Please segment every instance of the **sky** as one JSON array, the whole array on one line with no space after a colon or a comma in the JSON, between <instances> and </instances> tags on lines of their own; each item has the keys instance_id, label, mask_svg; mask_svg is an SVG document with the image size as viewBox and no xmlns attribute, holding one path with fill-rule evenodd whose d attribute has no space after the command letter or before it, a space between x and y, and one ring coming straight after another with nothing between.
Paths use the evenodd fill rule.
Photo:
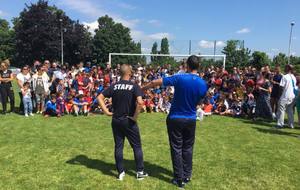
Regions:
<instances>
[{"instance_id":1,"label":"sky","mask_svg":"<svg viewBox=\"0 0 300 190\"><path fill-rule=\"evenodd\" d=\"M281 52L288 54L289 35L291 26L290 23L294 21L291 53L300 57L300 14L299 10L300 4L300 0L189 0L153 0L149 1L143 0L49 0L49 5L55 5L59 8L65 11L68 16L90 27L91 32L97 27L97 20L100 16L109 15L116 21L130 28L133 39L142 43L142 50L145 54L149 52L154 41L159 41L162 37L169 37L171 53L187 54L189 47L189 39L192 43L192 53L213 54L213 43L216 39L217 48L217 52L220 53L227 40L233 39L244 40L245 46L253 50L264 51L271 57ZM14 17L17 17L24 8L26 3L36 2L38 0L0 0L0 17L10 20Z\"/></svg>"}]
</instances>

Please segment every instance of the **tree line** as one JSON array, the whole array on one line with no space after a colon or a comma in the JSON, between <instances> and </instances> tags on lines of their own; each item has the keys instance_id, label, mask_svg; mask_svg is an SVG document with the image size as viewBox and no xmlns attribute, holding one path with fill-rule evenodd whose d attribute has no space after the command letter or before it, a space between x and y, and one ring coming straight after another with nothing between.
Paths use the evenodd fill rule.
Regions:
<instances>
[{"instance_id":1,"label":"tree line","mask_svg":"<svg viewBox=\"0 0 300 190\"><path fill-rule=\"evenodd\" d=\"M40 0L29 5L25 4L25 7L18 17L14 18L12 21L13 26L10 26L9 22L0 18L0 60L6 59L10 59L13 65L19 67L26 64L31 64L36 60L42 60L59 61L61 56L61 33L63 33L64 39L63 48L64 46L64 62L73 65L81 61L90 62L97 64L105 64L108 60L108 55L110 52L133 53L141 53L141 43L133 40L130 34L130 29L124 26L120 23L116 23L112 18L107 15L98 19L98 26L93 36L86 27L77 20L73 20L67 16L65 12L55 6L50 6L46 0ZM287 64L288 58L285 54L280 53L271 60L265 52L255 51L253 52L239 43L237 40L229 40L224 48L222 52L227 56L226 63L226 67L230 69L235 66L242 67L251 65L255 67L260 68L266 65L282 65ZM147 61L145 56L135 56L130 57L126 56L113 56L112 63L145 64ZM168 38L162 38L160 45L160 50L156 41L153 45L151 51L152 54L170 54ZM157 65L169 64L174 65L180 64L172 57L159 57L151 56L151 63ZM291 56L290 60L292 64L300 65L300 57ZM217 64L213 59L207 59L202 61L204 65Z\"/></svg>"}]
</instances>

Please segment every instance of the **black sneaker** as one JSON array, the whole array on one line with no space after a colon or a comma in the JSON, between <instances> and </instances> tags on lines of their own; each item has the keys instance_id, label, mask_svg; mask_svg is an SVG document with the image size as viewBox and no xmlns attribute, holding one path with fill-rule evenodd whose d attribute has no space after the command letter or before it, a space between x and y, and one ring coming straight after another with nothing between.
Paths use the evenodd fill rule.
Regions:
<instances>
[{"instance_id":1,"label":"black sneaker","mask_svg":"<svg viewBox=\"0 0 300 190\"><path fill-rule=\"evenodd\" d=\"M189 178L184 178L183 181L184 184L186 184L190 182L192 180Z\"/></svg>"},{"instance_id":2,"label":"black sneaker","mask_svg":"<svg viewBox=\"0 0 300 190\"><path fill-rule=\"evenodd\" d=\"M146 177L148 177L148 173L147 173L143 171L141 172L137 172L136 176L137 180L142 180Z\"/></svg>"},{"instance_id":3,"label":"black sneaker","mask_svg":"<svg viewBox=\"0 0 300 190\"><path fill-rule=\"evenodd\" d=\"M179 187L179 188L184 189L185 184L184 184L182 180L172 179L171 182L173 184Z\"/></svg>"}]
</instances>

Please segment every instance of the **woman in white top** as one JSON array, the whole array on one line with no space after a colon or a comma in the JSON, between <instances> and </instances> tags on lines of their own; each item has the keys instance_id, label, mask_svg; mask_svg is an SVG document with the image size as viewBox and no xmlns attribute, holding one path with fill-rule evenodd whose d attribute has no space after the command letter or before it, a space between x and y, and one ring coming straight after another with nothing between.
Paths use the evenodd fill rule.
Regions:
<instances>
[{"instance_id":1,"label":"woman in white top","mask_svg":"<svg viewBox=\"0 0 300 190\"><path fill-rule=\"evenodd\" d=\"M44 72L43 67L39 66L38 68L37 66L37 73L33 75L32 80L32 88L35 93L35 95L37 106L37 114L42 113L44 109L44 105L46 96L49 94L49 78L47 74L47 73Z\"/></svg>"},{"instance_id":2,"label":"woman in white top","mask_svg":"<svg viewBox=\"0 0 300 190\"><path fill-rule=\"evenodd\" d=\"M24 66L21 70L21 71L16 77L18 86L20 90L19 89L20 103L20 112L23 112L24 108L23 100L23 96L21 92L21 88L22 89L25 82L29 82L30 84L31 80L31 76L29 71L29 67L28 66Z\"/></svg>"}]
</instances>

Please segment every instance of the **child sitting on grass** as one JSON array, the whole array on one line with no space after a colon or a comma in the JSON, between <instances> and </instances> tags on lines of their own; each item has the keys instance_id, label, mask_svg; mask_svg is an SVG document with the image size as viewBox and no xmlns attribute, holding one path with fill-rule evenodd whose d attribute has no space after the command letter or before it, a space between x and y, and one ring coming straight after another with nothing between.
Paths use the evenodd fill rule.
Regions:
<instances>
[{"instance_id":1,"label":"child sitting on grass","mask_svg":"<svg viewBox=\"0 0 300 190\"><path fill-rule=\"evenodd\" d=\"M32 113L33 109L31 92L30 88L30 84L29 82L25 82L23 85L23 88L21 90L23 96L23 100L24 108L25 117L28 117L29 115L31 116L35 116Z\"/></svg>"},{"instance_id":2,"label":"child sitting on grass","mask_svg":"<svg viewBox=\"0 0 300 190\"><path fill-rule=\"evenodd\" d=\"M57 110L56 101L56 95L54 94L52 94L50 100L46 103L44 115L46 117L52 116L53 117L58 116L57 112L56 108Z\"/></svg>"},{"instance_id":3,"label":"child sitting on grass","mask_svg":"<svg viewBox=\"0 0 300 190\"><path fill-rule=\"evenodd\" d=\"M199 106L197 106L197 120L202 121L204 117L204 116L208 116L212 115L213 106L210 102L208 98L207 97L204 101L204 103Z\"/></svg>"},{"instance_id":4,"label":"child sitting on grass","mask_svg":"<svg viewBox=\"0 0 300 190\"><path fill-rule=\"evenodd\" d=\"M73 104L74 104L73 107L75 116L78 116L80 114L85 114L83 115L88 116L88 108L87 110L88 105L87 101L84 99L84 95L82 94L78 95L75 99L74 97Z\"/></svg>"}]
</instances>

